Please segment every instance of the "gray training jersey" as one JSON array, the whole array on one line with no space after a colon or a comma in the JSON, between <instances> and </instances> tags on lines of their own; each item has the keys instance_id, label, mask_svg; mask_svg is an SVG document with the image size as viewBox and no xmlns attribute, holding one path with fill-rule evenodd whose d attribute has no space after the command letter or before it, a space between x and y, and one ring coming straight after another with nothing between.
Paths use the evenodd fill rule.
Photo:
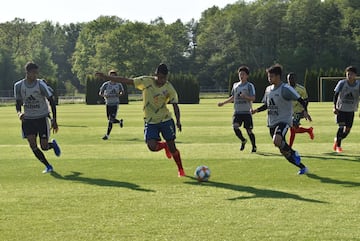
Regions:
<instances>
[{"instance_id":1,"label":"gray training jersey","mask_svg":"<svg viewBox=\"0 0 360 241\"><path fill-rule=\"evenodd\" d=\"M292 117L293 111L292 100L297 100L301 97L296 91L296 90L289 85L285 83L281 83L278 87L274 88L274 85L269 86L266 88L265 93L263 98L263 102L267 105L268 111L268 126L273 127L280 123L287 123L290 127L292 124Z\"/></svg>"},{"instance_id":2,"label":"gray training jersey","mask_svg":"<svg viewBox=\"0 0 360 241\"><path fill-rule=\"evenodd\" d=\"M339 81L334 89L335 93L339 93L336 103L336 108L341 111L346 112L356 112L358 108L359 99L360 91L360 83L357 79L351 86L349 83L346 79Z\"/></svg>"},{"instance_id":3,"label":"gray training jersey","mask_svg":"<svg viewBox=\"0 0 360 241\"><path fill-rule=\"evenodd\" d=\"M101 85L99 93L104 96L106 104L109 105L117 105L119 104L119 100L120 92L124 92L124 89L121 83L111 82L112 81L108 81L104 83Z\"/></svg>"},{"instance_id":4,"label":"gray training jersey","mask_svg":"<svg viewBox=\"0 0 360 241\"><path fill-rule=\"evenodd\" d=\"M47 85L43 80L38 79L32 83L28 83L25 79L23 79L15 83L14 88L14 96L16 100L20 100L23 102L24 110L24 119L35 119L49 116L48 115L50 114L48 102L46 98L53 96Z\"/></svg>"},{"instance_id":5,"label":"gray training jersey","mask_svg":"<svg viewBox=\"0 0 360 241\"><path fill-rule=\"evenodd\" d=\"M235 84L234 82L232 89L231 94L234 98L234 110L235 114L251 113L250 112L250 110L252 106L252 102L248 100L241 97L240 98L240 94L244 93L248 96L255 96L255 88L253 84L249 82L242 83L240 82L236 82Z\"/></svg>"}]
</instances>

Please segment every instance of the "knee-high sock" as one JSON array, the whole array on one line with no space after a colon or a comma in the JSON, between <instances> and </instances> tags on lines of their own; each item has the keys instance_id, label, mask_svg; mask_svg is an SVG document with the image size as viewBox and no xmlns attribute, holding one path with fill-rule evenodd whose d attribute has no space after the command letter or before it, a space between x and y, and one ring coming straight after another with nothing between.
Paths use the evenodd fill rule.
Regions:
<instances>
[{"instance_id":1,"label":"knee-high sock","mask_svg":"<svg viewBox=\"0 0 360 241\"><path fill-rule=\"evenodd\" d=\"M304 168L306 166L301 163L297 164L296 164L294 160L293 159L292 155L293 155L295 151L285 142L283 141L282 145L279 148L282 155L292 164L300 168Z\"/></svg>"},{"instance_id":2,"label":"knee-high sock","mask_svg":"<svg viewBox=\"0 0 360 241\"><path fill-rule=\"evenodd\" d=\"M172 153L172 155L178 168L179 169L183 169L182 162L179 150L175 150L177 151L174 153Z\"/></svg>"},{"instance_id":3,"label":"knee-high sock","mask_svg":"<svg viewBox=\"0 0 360 241\"><path fill-rule=\"evenodd\" d=\"M292 147L295 137L296 133L296 129L295 127L291 127L290 130L290 131L289 146Z\"/></svg>"},{"instance_id":4,"label":"knee-high sock","mask_svg":"<svg viewBox=\"0 0 360 241\"><path fill-rule=\"evenodd\" d=\"M254 133L252 133L248 134L248 135L253 147L256 147L256 141Z\"/></svg>"},{"instance_id":5,"label":"knee-high sock","mask_svg":"<svg viewBox=\"0 0 360 241\"><path fill-rule=\"evenodd\" d=\"M107 135L110 135L112 129L113 123L111 120L108 122Z\"/></svg>"},{"instance_id":6,"label":"knee-high sock","mask_svg":"<svg viewBox=\"0 0 360 241\"><path fill-rule=\"evenodd\" d=\"M236 135L241 141L245 141L245 139L242 134L241 130L239 128L235 128L233 129Z\"/></svg>"},{"instance_id":7,"label":"knee-high sock","mask_svg":"<svg viewBox=\"0 0 360 241\"><path fill-rule=\"evenodd\" d=\"M41 150L36 147L37 148L33 149L33 152L34 154L40 162L42 162L46 167L50 166L50 165L47 160L45 156Z\"/></svg>"},{"instance_id":8,"label":"knee-high sock","mask_svg":"<svg viewBox=\"0 0 360 241\"><path fill-rule=\"evenodd\" d=\"M341 142L344 137L344 135L345 131L344 133L345 128L346 127L342 126L340 128L339 126L336 137L337 146L341 147L339 146L341 146Z\"/></svg>"}]
</instances>

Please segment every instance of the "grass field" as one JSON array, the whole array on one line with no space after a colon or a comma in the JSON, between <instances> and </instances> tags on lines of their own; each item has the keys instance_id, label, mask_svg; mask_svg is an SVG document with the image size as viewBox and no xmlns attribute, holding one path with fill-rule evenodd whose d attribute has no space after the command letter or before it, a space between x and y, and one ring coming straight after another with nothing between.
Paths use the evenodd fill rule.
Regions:
<instances>
[{"instance_id":1,"label":"grass field","mask_svg":"<svg viewBox=\"0 0 360 241\"><path fill-rule=\"evenodd\" d=\"M0 107L0 241L22 240L73 240L77 241L122 240L331 240L360 240L360 160L359 156L360 130L357 112L352 131L343 144L344 153L340 154L332 153L332 143L337 128L330 103L310 103L310 109L313 119L315 138L312 142L306 134L297 135L294 147L301 154L303 161L310 169L310 175L296 176L298 169L287 162L272 144L266 125L266 112L259 113L254 116L254 132L257 139L258 153L251 154L249 141L243 153L239 151L239 142L231 129L232 104L218 109L215 99L205 99L198 105L180 105L182 117L183 131L178 133L177 146L181 152L187 177L178 178L175 163L166 158L164 152L150 153L143 140L142 102L131 102L120 107L120 115L124 120L124 129L115 126L108 142L101 139L106 130L105 106L88 106L80 104L58 106L59 133L54 135L62 149L62 155L58 158L50 151L45 154L56 170L52 175L40 173L44 168L35 158L27 144L20 136L20 125L13 106ZM208 183L199 183L192 178L195 168L200 164L209 165L213 175ZM304 126L310 125L303 121Z\"/></svg>"}]
</instances>

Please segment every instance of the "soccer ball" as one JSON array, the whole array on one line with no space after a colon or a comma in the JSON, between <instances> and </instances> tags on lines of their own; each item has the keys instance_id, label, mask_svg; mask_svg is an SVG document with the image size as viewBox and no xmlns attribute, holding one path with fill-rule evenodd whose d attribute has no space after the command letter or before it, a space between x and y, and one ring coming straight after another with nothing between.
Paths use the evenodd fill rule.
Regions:
<instances>
[{"instance_id":1,"label":"soccer ball","mask_svg":"<svg viewBox=\"0 0 360 241\"><path fill-rule=\"evenodd\" d=\"M202 165L197 167L194 174L196 179L200 182L208 181L208 179L210 178L211 172L210 170L207 166L203 165Z\"/></svg>"}]
</instances>

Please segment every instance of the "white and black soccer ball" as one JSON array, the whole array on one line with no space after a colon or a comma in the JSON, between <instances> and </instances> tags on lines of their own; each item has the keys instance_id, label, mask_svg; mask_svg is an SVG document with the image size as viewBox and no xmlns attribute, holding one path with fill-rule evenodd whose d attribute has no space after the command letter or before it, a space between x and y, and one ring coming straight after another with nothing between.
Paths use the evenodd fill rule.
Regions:
<instances>
[{"instance_id":1,"label":"white and black soccer ball","mask_svg":"<svg viewBox=\"0 0 360 241\"><path fill-rule=\"evenodd\" d=\"M209 168L210 167L208 167L204 165L200 165L202 166L198 166L195 171L194 175L196 179L200 182L203 182L208 181L209 177L210 179L211 172Z\"/></svg>"}]
</instances>

